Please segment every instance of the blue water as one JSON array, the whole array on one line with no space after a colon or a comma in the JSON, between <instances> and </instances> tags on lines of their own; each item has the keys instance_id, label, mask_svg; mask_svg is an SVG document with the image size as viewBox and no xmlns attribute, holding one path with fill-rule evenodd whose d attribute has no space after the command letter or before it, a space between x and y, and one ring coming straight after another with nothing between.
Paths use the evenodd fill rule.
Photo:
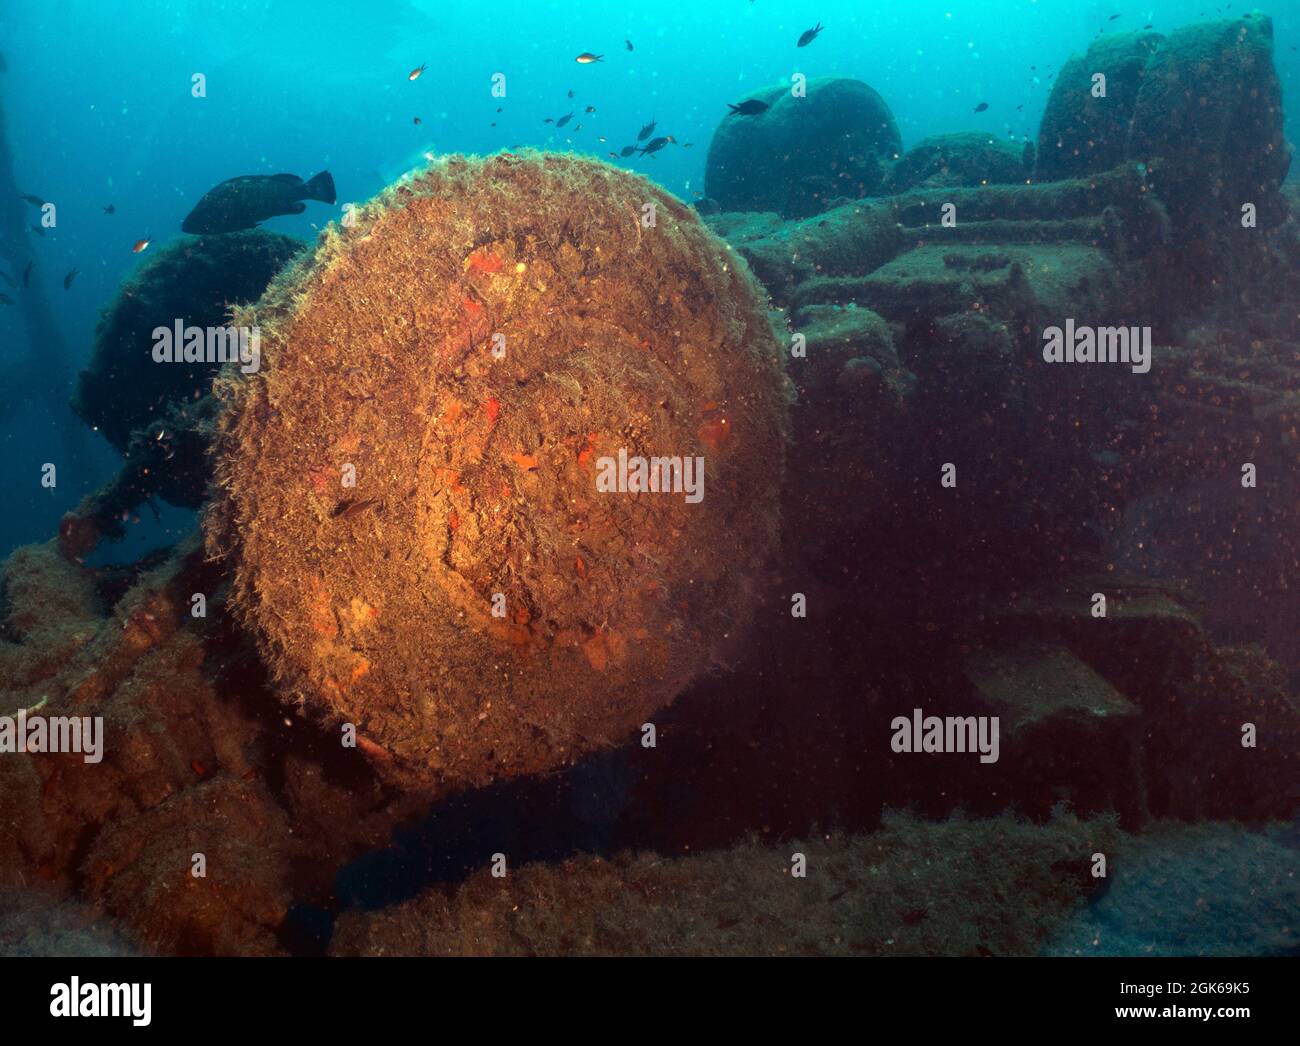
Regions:
<instances>
[{"instance_id":1,"label":"blue water","mask_svg":"<svg viewBox=\"0 0 1300 1046\"><path fill-rule=\"evenodd\" d=\"M932 133L977 129L1032 140L1057 68L1099 35L1154 25L1157 31L1240 11L1247 6L1166 0L1133 5L1103 0L912 0L908 2L733 0L624 4L503 0L490 4L425 0L227 0L8 0L0 17L0 43L9 69L0 79L18 183L58 206L58 228L30 245L78 366L87 358L96 316L140 258L130 246L144 235L159 243L178 235L182 217L212 184L238 174L332 171L342 204L366 199L427 152L487 152L524 145L605 155L633 141L640 126L653 118L684 147L621 163L643 171L688 201L701 189L709 140L729 101L798 73L862 78L881 92L895 113L907 146ZM8 511L0 515L0 555L18 543L48 538L63 513L111 474L117 458L97 436L86 454L62 446L72 414L39 406L0 422L0 484ZM1290 99L1300 72L1300 4L1287 0L1273 5L1279 70ZM189 515L165 511L162 529L147 515L121 552L135 556L141 544L173 539L190 526ZM312 203L304 215L273 219L267 227L308 238L340 210ZM0 308L0 355L26 354L19 317ZM40 466L53 459L61 465L56 490L40 488ZM826 30L809 48L795 48L797 36L820 20ZM1300 106L1290 106L1288 137L1300 141ZM598 65L574 64L582 50L606 54ZM494 73L506 75L506 98L490 94ZM542 121L572 111L575 118L561 131ZM195 73L206 76L206 98L191 96ZM59 281L73 266L82 270L70 292ZM23 401L24 388L5 388L6 401ZM413 83L406 74L424 62L429 69Z\"/></svg>"}]
</instances>

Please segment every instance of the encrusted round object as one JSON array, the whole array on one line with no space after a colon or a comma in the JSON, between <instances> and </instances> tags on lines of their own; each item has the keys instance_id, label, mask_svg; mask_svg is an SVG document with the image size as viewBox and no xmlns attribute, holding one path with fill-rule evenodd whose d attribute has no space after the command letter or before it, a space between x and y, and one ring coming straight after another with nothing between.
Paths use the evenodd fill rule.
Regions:
<instances>
[{"instance_id":1,"label":"encrusted round object","mask_svg":"<svg viewBox=\"0 0 1300 1046\"><path fill-rule=\"evenodd\" d=\"M237 322L261 328L261 372L223 377L218 496L207 519L210 548L234 559L232 605L254 633L283 693L330 724L354 724L362 745L391 776L407 786L441 789L554 768L600 746L621 742L723 654L752 613L757 577L775 544L789 411L781 348L759 287L740 260L683 205L645 180L604 164L570 156L527 153L479 159L450 157L404 179L321 236L316 252L288 269Z\"/></svg>"}]
</instances>

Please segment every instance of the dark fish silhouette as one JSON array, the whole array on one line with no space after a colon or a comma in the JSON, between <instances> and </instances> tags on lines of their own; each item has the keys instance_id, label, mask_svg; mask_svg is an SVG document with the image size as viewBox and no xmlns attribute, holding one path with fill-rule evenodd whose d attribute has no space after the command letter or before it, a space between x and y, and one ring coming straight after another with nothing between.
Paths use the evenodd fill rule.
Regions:
<instances>
[{"instance_id":1,"label":"dark fish silhouette","mask_svg":"<svg viewBox=\"0 0 1300 1046\"><path fill-rule=\"evenodd\" d=\"M559 128L564 126L570 122L574 114L571 112L555 120L555 126Z\"/></svg>"},{"instance_id":2,"label":"dark fish silhouette","mask_svg":"<svg viewBox=\"0 0 1300 1046\"><path fill-rule=\"evenodd\" d=\"M676 142L672 136L664 136L662 137L657 137L648 142L646 146L638 151L643 155L656 153L668 144Z\"/></svg>"},{"instance_id":3,"label":"dark fish silhouette","mask_svg":"<svg viewBox=\"0 0 1300 1046\"><path fill-rule=\"evenodd\" d=\"M347 519L357 516L379 504L378 499L360 499L348 498L337 503L331 513L331 518L342 519Z\"/></svg>"},{"instance_id":4,"label":"dark fish silhouette","mask_svg":"<svg viewBox=\"0 0 1300 1046\"><path fill-rule=\"evenodd\" d=\"M819 34L823 31L824 27L818 22L814 28L805 31L799 38L797 44L798 47L805 47L816 39Z\"/></svg>"},{"instance_id":5,"label":"dark fish silhouette","mask_svg":"<svg viewBox=\"0 0 1300 1046\"><path fill-rule=\"evenodd\" d=\"M767 111L771 107L766 103L755 99L751 99L736 105L728 104L732 116L738 115L751 116L759 115Z\"/></svg>"},{"instance_id":6,"label":"dark fish silhouette","mask_svg":"<svg viewBox=\"0 0 1300 1046\"><path fill-rule=\"evenodd\" d=\"M978 105L977 105L973 111L976 113L981 113L989 109L990 105L986 102L982 102Z\"/></svg>"},{"instance_id":7,"label":"dark fish silhouette","mask_svg":"<svg viewBox=\"0 0 1300 1046\"><path fill-rule=\"evenodd\" d=\"M78 268L74 268L65 275L63 282L64 290L69 290L75 278L79 272Z\"/></svg>"},{"instance_id":8,"label":"dark fish silhouette","mask_svg":"<svg viewBox=\"0 0 1300 1046\"><path fill-rule=\"evenodd\" d=\"M619 155L622 157L629 157L637 151L637 146L633 145L628 145L621 150Z\"/></svg>"},{"instance_id":9,"label":"dark fish silhouette","mask_svg":"<svg viewBox=\"0 0 1300 1046\"><path fill-rule=\"evenodd\" d=\"M182 223L182 231L193 234L214 234L248 229L274 216L302 213L307 208L303 200L314 200L330 204L337 200L334 182L329 172L324 171L305 182L297 175L289 174L241 176L224 181L207 192Z\"/></svg>"},{"instance_id":10,"label":"dark fish silhouette","mask_svg":"<svg viewBox=\"0 0 1300 1046\"><path fill-rule=\"evenodd\" d=\"M109 204L103 208L103 213L110 215L115 214L115 204Z\"/></svg>"},{"instance_id":11,"label":"dark fish silhouette","mask_svg":"<svg viewBox=\"0 0 1300 1046\"><path fill-rule=\"evenodd\" d=\"M45 205L46 201L37 196L29 194L23 194L19 197L32 205L38 207L42 207Z\"/></svg>"},{"instance_id":12,"label":"dark fish silhouette","mask_svg":"<svg viewBox=\"0 0 1300 1046\"><path fill-rule=\"evenodd\" d=\"M633 45L630 40L625 40L626 49L630 52L634 50Z\"/></svg>"},{"instance_id":13,"label":"dark fish silhouette","mask_svg":"<svg viewBox=\"0 0 1300 1046\"><path fill-rule=\"evenodd\" d=\"M657 121L652 121L642 127L637 136L637 141L642 141L650 137L653 133L657 126Z\"/></svg>"},{"instance_id":14,"label":"dark fish silhouette","mask_svg":"<svg viewBox=\"0 0 1300 1046\"><path fill-rule=\"evenodd\" d=\"M22 271L22 283L25 288L29 286L31 274L34 266L34 259L29 261Z\"/></svg>"}]
</instances>

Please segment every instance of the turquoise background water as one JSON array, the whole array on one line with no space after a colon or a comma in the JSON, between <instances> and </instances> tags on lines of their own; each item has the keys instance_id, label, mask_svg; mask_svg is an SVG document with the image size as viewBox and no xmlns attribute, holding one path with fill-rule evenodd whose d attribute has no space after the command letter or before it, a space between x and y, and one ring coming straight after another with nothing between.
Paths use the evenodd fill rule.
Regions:
<instances>
[{"instance_id":1,"label":"turquoise background water","mask_svg":"<svg viewBox=\"0 0 1300 1046\"><path fill-rule=\"evenodd\" d=\"M7 0L0 15L0 44L9 68L0 80L19 184L58 205L58 228L28 244L78 365L88 354L96 316L140 258L130 246L144 235L166 242L202 192L227 177L248 173L333 171L341 204L366 199L428 152L489 152L518 145L606 154L632 142L640 126L653 118L683 146L619 164L643 171L688 201L701 190L708 142L729 101L793 75L858 77L878 89L893 108L907 146L930 134L974 129L1033 140L1055 70L1099 35L1153 26L1158 30L1241 12L1244 6L1170 0L1136 5L1090 0L912 0L906 3L709 0L703 3L461 2L442 0L155 2L145 0ZM60 434L75 422L70 412L37 404L0 421L0 485L7 510L0 515L0 555L15 544L50 537L61 515L111 474L117 458L96 436L88 454L67 450ZM1290 100L1300 71L1300 4L1287 0L1273 6L1279 69ZM165 511L163 528L147 518L116 551L126 556L185 531L192 517ZM267 226L308 238L339 209L311 203L302 216L273 219ZM0 354L25 354L21 321L12 308L0 309ZM53 492L40 488L40 466L59 462L59 485ZM827 28L810 47L796 49L797 36L820 20ZM605 62L582 67L573 61L582 50L606 54ZM494 73L506 74L506 99L490 94ZM575 119L561 131L542 121L572 111ZM194 73L206 75L206 98L190 94ZM1299 115L1287 117L1290 140L1300 140ZM10 403L28 398L23 387L2 390ZM82 270L70 292L62 289L63 273ZM406 74L425 62L429 70L412 83Z\"/></svg>"}]
</instances>

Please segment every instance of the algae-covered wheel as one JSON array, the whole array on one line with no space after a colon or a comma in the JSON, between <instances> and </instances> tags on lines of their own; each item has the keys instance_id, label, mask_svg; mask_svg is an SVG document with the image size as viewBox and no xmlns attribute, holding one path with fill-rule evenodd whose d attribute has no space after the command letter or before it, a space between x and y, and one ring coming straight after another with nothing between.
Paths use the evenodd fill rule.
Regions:
<instances>
[{"instance_id":1,"label":"algae-covered wheel","mask_svg":"<svg viewBox=\"0 0 1300 1046\"><path fill-rule=\"evenodd\" d=\"M284 695L331 724L352 724L391 776L409 786L436 789L553 768L601 745L620 742L726 652L752 613L758 579L775 542L787 427L787 391L781 349L760 289L742 262L682 204L641 178L591 160L544 154L500 155L486 159L448 158L402 181L323 234L314 255L289 268L238 322L260 327L261 372L224 378L217 498L207 520L210 546L233 559L232 605L254 633Z\"/></svg>"}]
</instances>

